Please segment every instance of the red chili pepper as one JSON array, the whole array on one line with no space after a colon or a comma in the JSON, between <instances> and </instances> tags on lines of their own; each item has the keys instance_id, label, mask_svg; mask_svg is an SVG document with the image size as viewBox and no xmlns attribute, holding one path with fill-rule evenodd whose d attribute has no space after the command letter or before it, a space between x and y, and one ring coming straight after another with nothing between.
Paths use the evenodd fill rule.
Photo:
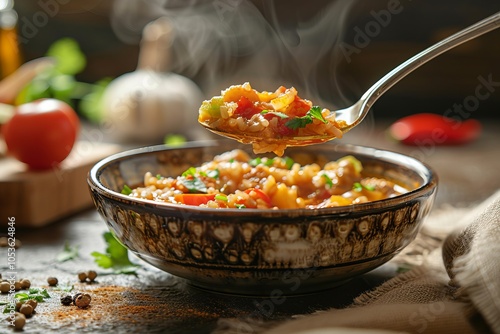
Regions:
<instances>
[{"instance_id":1,"label":"red chili pepper","mask_svg":"<svg viewBox=\"0 0 500 334\"><path fill-rule=\"evenodd\" d=\"M183 204L197 206L208 203L209 201L214 200L216 195L214 194L178 194L174 196L175 201Z\"/></svg>"},{"instance_id":2,"label":"red chili pepper","mask_svg":"<svg viewBox=\"0 0 500 334\"><path fill-rule=\"evenodd\" d=\"M253 192L257 197L261 199L266 203L268 207L272 207L271 199L270 199L268 195L261 190L257 188L250 188L245 190L245 194L246 193L250 195Z\"/></svg>"},{"instance_id":3,"label":"red chili pepper","mask_svg":"<svg viewBox=\"0 0 500 334\"><path fill-rule=\"evenodd\" d=\"M435 145L454 145L467 143L475 139L479 136L481 129L481 125L479 121L472 119L460 121L437 114L427 113L419 113L402 118L391 125L389 129L389 133L391 137L407 145L414 145L419 146L432 144Z\"/></svg>"}]
</instances>

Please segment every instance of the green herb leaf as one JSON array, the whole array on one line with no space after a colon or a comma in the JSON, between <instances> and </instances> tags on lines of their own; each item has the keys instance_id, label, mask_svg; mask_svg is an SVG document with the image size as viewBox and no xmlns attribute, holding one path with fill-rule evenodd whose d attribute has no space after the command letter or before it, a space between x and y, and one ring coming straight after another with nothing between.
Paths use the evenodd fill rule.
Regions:
<instances>
[{"instance_id":1,"label":"green herb leaf","mask_svg":"<svg viewBox=\"0 0 500 334\"><path fill-rule=\"evenodd\" d=\"M106 89L112 80L111 78L105 78L98 81L94 84L83 85L79 82L76 83L76 89L85 87L84 92L80 93L81 97L82 96L78 106L79 111L90 121L96 123L101 123L104 119L105 114L103 106L103 97Z\"/></svg>"},{"instance_id":2,"label":"green herb leaf","mask_svg":"<svg viewBox=\"0 0 500 334\"><path fill-rule=\"evenodd\" d=\"M211 178L218 179L220 175L220 171L217 169L213 170L207 172L207 176Z\"/></svg>"},{"instance_id":3,"label":"green herb leaf","mask_svg":"<svg viewBox=\"0 0 500 334\"><path fill-rule=\"evenodd\" d=\"M288 170L290 170L294 164L295 163L293 159L289 157L285 157L284 159L285 161L285 165Z\"/></svg>"},{"instance_id":4,"label":"green herb leaf","mask_svg":"<svg viewBox=\"0 0 500 334\"><path fill-rule=\"evenodd\" d=\"M170 134L164 137L164 143L165 145L174 146L179 146L187 142L186 136L185 138L184 136L177 134Z\"/></svg>"},{"instance_id":5,"label":"green herb leaf","mask_svg":"<svg viewBox=\"0 0 500 334\"><path fill-rule=\"evenodd\" d=\"M243 209L247 207L243 204L235 204L235 207L238 209Z\"/></svg>"},{"instance_id":6,"label":"green herb leaf","mask_svg":"<svg viewBox=\"0 0 500 334\"><path fill-rule=\"evenodd\" d=\"M356 182L353 185L353 190L357 192L361 192L363 188L361 184L362 183Z\"/></svg>"},{"instance_id":7,"label":"green herb leaf","mask_svg":"<svg viewBox=\"0 0 500 334\"><path fill-rule=\"evenodd\" d=\"M253 159L248 162L250 166L255 167L260 164L262 163L262 159L259 157Z\"/></svg>"},{"instance_id":8,"label":"green herb leaf","mask_svg":"<svg viewBox=\"0 0 500 334\"><path fill-rule=\"evenodd\" d=\"M333 188L333 182L331 178L326 174L322 174L321 177L325 179L325 181L326 185L330 188L329 189Z\"/></svg>"},{"instance_id":9,"label":"green herb leaf","mask_svg":"<svg viewBox=\"0 0 500 334\"><path fill-rule=\"evenodd\" d=\"M180 175L184 177L185 177L189 175L195 176L197 172L196 168L195 167L191 167L189 168Z\"/></svg>"},{"instance_id":10,"label":"green herb leaf","mask_svg":"<svg viewBox=\"0 0 500 334\"><path fill-rule=\"evenodd\" d=\"M312 118L311 116L306 114L305 116L294 118L286 122L285 125L287 127L294 130L299 128L303 128L308 124L312 123Z\"/></svg>"},{"instance_id":11,"label":"green herb leaf","mask_svg":"<svg viewBox=\"0 0 500 334\"><path fill-rule=\"evenodd\" d=\"M215 197L216 200L218 200L222 201L227 202L228 200L227 196L224 194L217 194Z\"/></svg>"},{"instance_id":12,"label":"green herb leaf","mask_svg":"<svg viewBox=\"0 0 500 334\"><path fill-rule=\"evenodd\" d=\"M370 184L362 186L367 190L369 191L373 191L377 188L373 185Z\"/></svg>"},{"instance_id":13,"label":"green herb leaf","mask_svg":"<svg viewBox=\"0 0 500 334\"><path fill-rule=\"evenodd\" d=\"M288 128L293 129L303 128L308 124L312 123L314 118L319 120L326 124L327 120L323 117L321 111L322 109L318 106L314 106L303 116L294 118L285 123L285 124Z\"/></svg>"},{"instance_id":14,"label":"green herb leaf","mask_svg":"<svg viewBox=\"0 0 500 334\"><path fill-rule=\"evenodd\" d=\"M186 187L191 193L205 193L207 192L207 188L204 182L200 179L196 177L192 177L194 178L180 180L179 183L180 183Z\"/></svg>"},{"instance_id":15,"label":"green herb leaf","mask_svg":"<svg viewBox=\"0 0 500 334\"><path fill-rule=\"evenodd\" d=\"M156 177L159 181L160 180L162 176L159 174L157 174Z\"/></svg>"},{"instance_id":16,"label":"green herb leaf","mask_svg":"<svg viewBox=\"0 0 500 334\"><path fill-rule=\"evenodd\" d=\"M47 52L47 56L55 58L57 61L56 68L60 73L65 74L74 75L81 72L85 68L86 64L86 59L78 44L74 39L68 38L62 38L57 41L50 46Z\"/></svg>"},{"instance_id":17,"label":"green herb leaf","mask_svg":"<svg viewBox=\"0 0 500 334\"><path fill-rule=\"evenodd\" d=\"M91 254L94 258L95 262L101 267L107 269L112 269L113 273L118 274L135 274L139 266L131 262L128 256L128 250L120 243L116 239L111 232L105 232L103 236L107 244L106 253L92 252Z\"/></svg>"},{"instance_id":18,"label":"green herb leaf","mask_svg":"<svg viewBox=\"0 0 500 334\"><path fill-rule=\"evenodd\" d=\"M62 252L57 255L56 260L59 262L64 262L75 259L79 256L78 252L78 248L76 245L75 247L71 247L67 241L64 246L64 248Z\"/></svg>"},{"instance_id":19,"label":"green herb leaf","mask_svg":"<svg viewBox=\"0 0 500 334\"><path fill-rule=\"evenodd\" d=\"M267 114L271 114L276 116L282 119L285 119L290 117L284 113L276 111L264 110L260 112L263 115Z\"/></svg>"},{"instance_id":20,"label":"green herb leaf","mask_svg":"<svg viewBox=\"0 0 500 334\"><path fill-rule=\"evenodd\" d=\"M122 194L126 195L130 195L132 193L132 189L127 185L125 184L122 189L121 192Z\"/></svg>"},{"instance_id":21,"label":"green herb leaf","mask_svg":"<svg viewBox=\"0 0 500 334\"><path fill-rule=\"evenodd\" d=\"M318 106L314 106L306 113L309 114L313 117L321 121L326 124L328 122L323 116L321 112L323 110Z\"/></svg>"}]
</instances>

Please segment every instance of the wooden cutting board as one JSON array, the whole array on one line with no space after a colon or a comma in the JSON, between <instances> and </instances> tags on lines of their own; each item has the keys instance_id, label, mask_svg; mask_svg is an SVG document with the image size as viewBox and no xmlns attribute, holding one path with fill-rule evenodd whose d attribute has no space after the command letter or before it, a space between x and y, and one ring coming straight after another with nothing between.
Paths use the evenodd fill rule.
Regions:
<instances>
[{"instance_id":1,"label":"wooden cutting board","mask_svg":"<svg viewBox=\"0 0 500 334\"><path fill-rule=\"evenodd\" d=\"M42 226L93 206L86 181L89 170L98 161L120 150L119 146L115 145L82 141L76 143L70 155L61 164L58 168L42 171L29 171L26 165L5 154L5 144L0 140L0 220L0 226L7 226L8 217L15 217L16 227L33 227Z\"/></svg>"}]
</instances>

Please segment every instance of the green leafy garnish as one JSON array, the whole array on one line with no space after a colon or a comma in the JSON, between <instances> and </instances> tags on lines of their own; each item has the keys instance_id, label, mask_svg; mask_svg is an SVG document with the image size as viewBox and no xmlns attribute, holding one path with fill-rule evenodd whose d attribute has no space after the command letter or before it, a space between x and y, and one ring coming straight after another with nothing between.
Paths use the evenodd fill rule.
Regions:
<instances>
[{"instance_id":1,"label":"green leafy garnish","mask_svg":"<svg viewBox=\"0 0 500 334\"><path fill-rule=\"evenodd\" d=\"M179 146L183 144L187 141L186 137L183 136L178 134L170 134L164 137L164 143L165 145L174 146Z\"/></svg>"},{"instance_id":2,"label":"green leafy garnish","mask_svg":"<svg viewBox=\"0 0 500 334\"><path fill-rule=\"evenodd\" d=\"M205 184L201 179L197 177L197 169L194 167L190 167L184 172L183 172L181 176L185 178L185 179L178 181L183 185L192 193L205 193L207 192L207 188Z\"/></svg>"},{"instance_id":3,"label":"green leafy garnish","mask_svg":"<svg viewBox=\"0 0 500 334\"><path fill-rule=\"evenodd\" d=\"M74 39L68 38L62 38L51 45L48 50L46 54L50 57L54 57L57 61L56 65L56 69L61 73L72 75L78 74L84 69L86 65L86 61L85 56L81 50L78 44Z\"/></svg>"},{"instance_id":4,"label":"green leafy garnish","mask_svg":"<svg viewBox=\"0 0 500 334\"><path fill-rule=\"evenodd\" d=\"M285 126L291 129L294 129L303 128L308 124L312 123L313 119L317 119L321 121L326 124L327 123L328 123L326 119L322 116L321 110L323 110L318 106L314 106L303 116L294 118L285 123Z\"/></svg>"},{"instance_id":5,"label":"green leafy garnish","mask_svg":"<svg viewBox=\"0 0 500 334\"><path fill-rule=\"evenodd\" d=\"M353 190L359 192L360 192L364 189L363 188L369 191L373 191L375 190L375 186L371 185L362 185L361 183L357 182L356 181L353 185Z\"/></svg>"},{"instance_id":6,"label":"green leafy garnish","mask_svg":"<svg viewBox=\"0 0 500 334\"><path fill-rule=\"evenodd\" d=\"M78 252L78 248L79 247L75 246L74 247L70 246L68 242L66 242L64 246L64 248L62 252L57 255L56 260L59 262L63 262L75 259L79 256Z\"/></svg>"},{"instance_id":7,"label":"green leafy garnish","mask_svg":"<svg viewBox=\"0 0 500 334\"><path fill-rule=\"evenodd\" d=\"M122 189L121 192L122 194L126 195L130 195L132 193L132 189L127 185L125 184Z\"/></svg>"},{"instance_id":8,"label":"green leafy garnish","mask_svg":"<svg viewBox=\"0 0 500 334\"><path fill-rule=\"evenodd\" d=\"M207 176L211 178L218 179L220 174L220 171L217 169L209 171L206 174Z\"/></svg>"},{"instance_id":9,"label":"green leafy garnish","mask_svg":"<svg viewBox=\"0 0 500 334\"><path fill-rule=\"evenodd\" d=\"M291 169L294 164L295 163L293 159L289 157L284 157L285 163L286 168L289 170Z\"/></svg>"},{"instance_id":10,"label":"green leafy garnish","mask_svg":"<svg viewBox=\"0 0 500 334\"><path fill-rule=\"evenodd\" d=\"M111 78L104 78L91 85L90 84L85 87L80 82L78 85L79 90L82 90L81 94L76 95L83 95L79 103L78 108L85 117L92 122L99 123L103 121L105 115L102 100L106 89L112 80Z\"/></svg>"},{"instance_id":11,"label":"green leafy garnish","mask_svg":"<svg viewBox=\"0 0 500 334\"><path fill-rule=\"evenodd\" d=\"M326 184L330 189L333 188L333 182L331 178L326 174L322 174L321 177L325 179L325 182Z\"/></svg>"},{"instance_id":12,"label":"green leafy garnish","mask_svg":"<svg viewBox=\"0 0 500 334\"><path fill-rule=\"evenodd\" d=\"M364 185L364 188L370 191L373 191L377 188L373 185L367 184L369 185Z\"/></svg>"},{"instance_id":13,"label":"green leafy garnish","mask_svg":"<svg viewBox=\"0 0 500 334\"><path fill-rule=\"evenodd\" d=\"M162 177L160 174L157 174L156 177L159 181Z\"/></svg>"},{"instance_id":14,"label":"green leafy garnish","mask_svg":"<svg viewBox=\"0 0 500 334\"><path fill-rule=\"evenodd\" d=\"M235 204L235 207L238 209L243 209L247 207L243 204Z\"/></svg>"},{"instance_id":15,"label":"green leafy garnish","mask_svg":"<svg viewBox=\"0 0 500 334\"><path fill-rule=\"evenodd\" d=\"M267 114L271 114L281 118L284 119L289 118L289 116L284 113L276 111L266 110L264 110L260 112L263 115Z\"/></svg>"},{"instance_id":16,"label":"green leafy garnish","mask_svg":"<svg viewBox=\"0 0 500 334\"><path fill-rule=\"evenodd\" d=\"M194 176L196 175L197 171L198 170L194 167L191 167L189 168L180 175L184 177L185 177L189 175Z\"/></svg>"},{"instance_id":17,"label":"green leafy garnish","mask_svg":"<svg viewBox=\"0 0 500 334\"><path fill-rule=\"evenodd\" d=\"M275 158L264 158L258 157L249 161L249 163L252 167L256 167L256 166L261 164L269 167L273 165L275 160L273 159Z\"/></svg>"},{"instance_id":18,"label":"green leafy garnish","mask_svg":"<svg viewBox=\"0 0 500 334\"><path fill-rule=\"evenodd\" d=\"M106 252L102 253L94 251L91 254L94 258L95 263L101 267L107 269L111 269L114 274L135 274L139 266L131 262L128 256L128 250L120 243L116 239L111 232L105 232L103 236L107 244Z\"/></svg>"},{"instance_id":19,"label":"green leafy garnish","mask_svg":"<svg viewBox=\"0 0 500 334\"><path fill-rule=\"evenodd\" d=\"M228 200L227 196L224 194L217 194L215 197L216 200L224 201L227 202Z\"/></svg>"}]
</instances>

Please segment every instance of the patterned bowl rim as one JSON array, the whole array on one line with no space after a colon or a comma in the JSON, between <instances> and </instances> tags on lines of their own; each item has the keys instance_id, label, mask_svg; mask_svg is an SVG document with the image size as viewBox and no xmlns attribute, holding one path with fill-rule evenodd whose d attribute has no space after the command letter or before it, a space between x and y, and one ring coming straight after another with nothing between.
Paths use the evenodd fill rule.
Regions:
<instances>
[{"instance_id":1,"label":"patterned bowl rim","mask_svg":"<svg viewBox=\"0 0 500 334\"><path fill-rule=\"evenodd\" d=\"M193 141L174 146L162 145L156 145L133 149L114 154L99 161L90 170L87 179L90 188L106 198L129 204L169 211L174 210L178 212L216 217L232 216L245 217L295 217L306 216L310 217L319 216L342 216L356 214L362 214L396 206L402 203L406 203L420 197L432 194L438 183L438 177L432 168L426 164L412 157L392 151L364 146L348 144L323 145L323 152L329 151L339 153L357 155L402 166L411 170L419 175L424 181L420 186L404 194L390 198L376 201L346 206L312 209L254 209L250 210L232 209L216 209L174 204L131 197L112 190L104 186L99 180L102 173L108 166L116 163L143 155L148 155L166 151L176 151L185 149L208 148L216 148L222 143L227 143L227 141L215 140L207 141Z\"/></svg>"}]
</instances>

